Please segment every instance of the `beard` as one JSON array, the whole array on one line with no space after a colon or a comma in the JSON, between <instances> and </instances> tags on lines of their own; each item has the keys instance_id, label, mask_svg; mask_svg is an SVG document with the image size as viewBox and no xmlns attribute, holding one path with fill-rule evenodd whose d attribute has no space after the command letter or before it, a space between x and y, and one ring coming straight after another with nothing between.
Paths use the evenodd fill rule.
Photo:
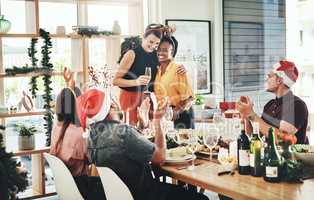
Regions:
<instances>
[{"instance_id":1,"label":"beard","mask_svg":"<svg viewBox=\"0 0 314 200\"><path fill-rule=\"evenodd\" d=\"M269 92L273 92L276 91L277 87L277 86L270 84L267 82L266 81L264 85L265 91Z\"/></svg>"}]
</instances>

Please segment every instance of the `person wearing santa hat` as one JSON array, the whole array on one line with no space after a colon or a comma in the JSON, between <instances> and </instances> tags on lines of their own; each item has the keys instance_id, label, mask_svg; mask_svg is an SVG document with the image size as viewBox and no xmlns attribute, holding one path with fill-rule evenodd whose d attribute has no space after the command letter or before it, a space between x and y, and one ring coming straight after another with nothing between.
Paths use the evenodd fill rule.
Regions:
<instances>
[{"instance_id":1,"label":"person wearing santa hat","mask_svg":"<svg viewBox=\"0 0 314 200\"><path fill-rule=\"evenodd\" d=\"M297 68L293 62L282 60L275 64L273 70L267 76L267 80L265 86L267 91L275 94L276 98L269 101L265 106L261 118L253 111L253 104L249 97L241 97L237 104L237 108L243 116L248 118L250 121L254 121L260 123L260 132L267 136L269 127L275 127L275 133L278 133L283 138L290 136L292 143L304 144L309 143L306 134L306 130L308 122L308 110L304 101L292 93L291 88L297 80L299 73Z\"/></svg>"},{"instance_id":2,"label":"person wearing santa hat","mask_svg":"<svg viewBox=\"0 0 314 200\"><path fill-rule=\"evenodd\" d=\"M77 112L83 129L88 132L88 150L93 163L97 166L103 166L111 168L121 179L127 186L135 200L165 200L170 199L193 200L202 200L209 199L205 196L195 192L190 192L178 186L160 182L154 179L151 172L150 163L159 164L164 162L166 153L166 145L165 134L161 125L161 120L166 110L155 110L152 119L155 135L155 142L153 143L145 138L134 128L126 124L119 122L119 113L121 113L118 104L112 101L109 90L103 91L96 89L90 89L82 94L77 100ZM150 110L150 98L145 98L141 104L140 109ZM143 113L149 113L144 111Z\"/></svg>"}]
</instances>

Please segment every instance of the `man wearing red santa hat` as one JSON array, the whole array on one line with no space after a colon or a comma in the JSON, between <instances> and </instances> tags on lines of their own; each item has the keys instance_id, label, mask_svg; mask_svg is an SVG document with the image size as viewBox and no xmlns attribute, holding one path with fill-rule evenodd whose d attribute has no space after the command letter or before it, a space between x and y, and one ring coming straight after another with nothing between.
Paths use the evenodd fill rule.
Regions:
<instances>
[{"instance_id":1,"label":"man wearing red santa hat","mask_svg":"<svg viewBox=\"0 0 314 200\"><path fill-rule=\"evenodd\" d=\"M267 75L266 90L275 94L276 98L269 101L265 106L261 118L253 111L253 104L249 97L242 96L237 104L238 109L242 115L252 121L258 122L260 125L260 132L267 136L269 127L274 127L277 134L283 139L285 138L293 143L303 144L308 143L306 132L308 121L308 110L305 102L298 97L294 95L290 89L296 81L298 77L298 70L294 63L284 60L274 65L274 70Z\"/></svg>"},{"instance_id":2,"label":"man wearing red santa hat","mask_svg":"<svg viewBox=\"0 0 314 200\"><path fill-rule=\"evenodd\" d=\"M90 89L77 98L77 112L83 129L89 131L88 147L89 153L93 163L97 166L105 166L111 168L129 188L134 200L166 200L170 199L193 200L204 200L209 199L202 194L194 192L187 191L179 186L160 182L154 179L151 173L150 162L157 164L164 163L166 151L166 144L165 135L161 125L161 119L166 111L155 111L153 115L153 124L155 135L155 144L142 137L138 131L130 126L119 122L119 106L113 102L110 96L110 91L102 91L95 89ZM150 106L150 101L147 97L143 102L140 109L145 109L149 110ZM139 112L142 113L149 113L147 112Z\"/></svg>"}]
</instances>

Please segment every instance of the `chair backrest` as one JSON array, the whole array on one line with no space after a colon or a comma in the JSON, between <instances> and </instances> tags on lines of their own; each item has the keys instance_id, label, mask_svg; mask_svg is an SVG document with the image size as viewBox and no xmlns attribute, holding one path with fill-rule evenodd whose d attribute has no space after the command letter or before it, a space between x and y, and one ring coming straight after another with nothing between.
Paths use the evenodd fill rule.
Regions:
<instances>
[{"instance_id":1,"label":"chair backrest","mask_svg":"<svg viewBox=\"0 0 314 200\"><path fill-rule=\"evenodd\" d=\"M125 200L133 200L133 198L128 188L123 182L116 174L116 173L109 168L105 167L97 167L97 170L100 176L102 182L106 197L107 200L120 200L118 199Z\"/></svg>"},{"instance_id":2,"label":"chair backrest","mask_svg":"<svg viewBox=\"0 0 314 200\"><path fill-rule=\"evenodd\" d=\"M63 162L63 161L56 157L50 154L44 152L44 156L47 161L48 162L54 176L56 190L60 200L84 200L80 193L72 175L68 169Z\"/></svg>"}]
</instances>

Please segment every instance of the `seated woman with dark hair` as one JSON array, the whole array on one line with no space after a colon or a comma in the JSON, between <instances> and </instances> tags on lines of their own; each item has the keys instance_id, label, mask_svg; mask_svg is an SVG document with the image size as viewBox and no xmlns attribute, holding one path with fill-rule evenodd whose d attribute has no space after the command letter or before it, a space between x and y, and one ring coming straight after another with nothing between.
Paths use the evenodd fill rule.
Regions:
<instances>
[{"instance_id":1,"label":"seated woman with dark hair","mask_svg":"<svg viewBox=\"0 0 314 200\"><path fill-rule=\"evenodd\" d=\"M80 192L85 199L105 199L105 195L99 177L88 177L88 168L90 163L87 152L87 147L86 140L83 136L83 130L80 125L76 112L76 96L74 92L74 88L73 89L69 88L64 88L58 96L56 104L56 114L57 120L55 120L54 125L52 130L51 143L50 154L54 155L63 161L72 174Z\"/></svg>"}]
</instances>

